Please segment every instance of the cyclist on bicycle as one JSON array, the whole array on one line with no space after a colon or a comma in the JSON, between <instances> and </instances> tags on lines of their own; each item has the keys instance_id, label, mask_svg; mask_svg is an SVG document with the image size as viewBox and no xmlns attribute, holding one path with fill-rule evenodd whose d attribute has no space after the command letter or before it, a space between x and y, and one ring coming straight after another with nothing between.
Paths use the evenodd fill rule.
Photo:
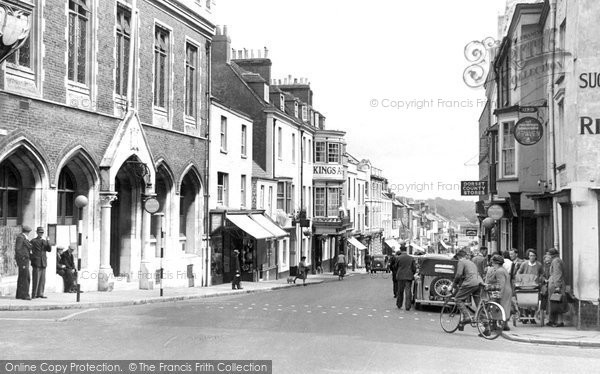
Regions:
<instances>
[{"instance_id":1,"label":"cyclist on bicycle","mask_svg":"<svg viewBox=\"0 0 600 374\"><path fill-rule=\"evenodd\" d=\"M450 290L454 289L459 284L455 297L455 301L457 306L461 312L462 317L461 322L463 325L471 322L470 314L465 305L465 302L471 294L476 299L479 297L478 292L480 284L483 284L483 280L479 274L477 267L471 260L467 259L467 254L464 250L460 250L456 255L459 261L453 285L451 286ZM478 305L479 300L475 300Z\"/></svg>"}]
</instances>

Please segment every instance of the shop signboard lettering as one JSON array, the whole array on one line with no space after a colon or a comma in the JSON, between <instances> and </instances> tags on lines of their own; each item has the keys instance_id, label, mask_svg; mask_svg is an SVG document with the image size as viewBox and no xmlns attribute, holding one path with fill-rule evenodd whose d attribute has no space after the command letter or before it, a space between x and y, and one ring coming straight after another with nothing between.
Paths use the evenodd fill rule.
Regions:
<instances>
[{"instance_id":1,"label":"shop signboard lettering","mask_svg":"<svg viewBox=\"0 0 600 374\"><path fill-rule=\"evenodd\" d=\"M465 231L465 235L468 236L477 236L477 229L466 229Z\"/></svg>"},{"instance_id":2,"label":"shop signboard lettering","mask_svg":"<svg viewBox=\"0 0 600 374\"><path fill-rule=\"evenodd\" d=\"M326 165L314 165L313 168L313 178L319 179L338 180L345 180L344 175L344 170L343 166L339 165L332 166Z\"/></svg>"},{"instance_id":3,"label":"shop signboard lettering","mask_svg":"<svg viewBox=\"0 0 600 374\"><path fill-rule=\"evenodd\" d=\"M517 142L518 142L522 145L533 145L537 143L542 138L543 132L543 127L541 123L537 118L531 117L523 117L516 123L514 131L514 136Z\"/></svg>"},{"instance_id":4,"label":"shop signboard lettering","mask_svg":"<svg viewBox=\"0 0 600 374\"><path fill-rule=\"evenodd\" d=\"M488 181L461 181L461 196L475 196L484 195L488 194Z\"/></svg>"}]
</instances>

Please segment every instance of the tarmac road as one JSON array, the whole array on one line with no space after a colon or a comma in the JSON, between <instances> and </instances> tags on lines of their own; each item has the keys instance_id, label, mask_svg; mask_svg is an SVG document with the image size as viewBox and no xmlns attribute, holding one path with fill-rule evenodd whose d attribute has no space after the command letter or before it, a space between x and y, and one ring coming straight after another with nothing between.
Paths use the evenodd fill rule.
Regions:
<instances>
[{"instance_id":1,"label":"tarmac road","mask_svg":"<svg viewBox=\"0 0 600 374\"><path fill-rule=\"evenodd\" d=\"M419 373L492 372L563 373L600 372L599 349L534 345L513 342L499 338L491 342L479 338L475 329L468 327L464 331L446 335L440 328L438 308L407 312L396 308L391 281L380 275L374 279L365 274L356 274L341 281L332 281L317 285L290 288L255 294L245 294L186 301L113 308L27 312L3 312L0 316L0 345L3 358L12 359L228 359L273 360L273 373Z\"/></svg>"}]
</instances>

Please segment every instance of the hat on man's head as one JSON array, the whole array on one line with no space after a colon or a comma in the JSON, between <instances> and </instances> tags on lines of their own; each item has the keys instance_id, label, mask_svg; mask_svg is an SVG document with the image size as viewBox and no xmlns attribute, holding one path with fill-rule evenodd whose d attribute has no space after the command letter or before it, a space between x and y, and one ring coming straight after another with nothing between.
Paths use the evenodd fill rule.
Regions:
<instances>
[{"instance_id":1,"label":"hat on man's head","mask_svg":"<svg viewBox=\"0 0 600 374\"><path fill-rule=\"evenodd\" d=\"M30 226L24 225L22 227L22 232L31 232L31 230L32 230Z\"/></svg>"},{"instance_id":2,"label":"hat on man's head","mask_svg":"<svg viewBox=\"0 0 600 374\"><path fill-rule=\"evenodd\" d=\"M64 251L64 247L60 246L58 246L57 249L57 251Z\"/></svg>"},{"instance_id":3,"label":"hat on man's head","mask_svg":"<svg viewBox=\"0 0 600 374\"><path fill-rule=\"evenodd\" d=\"M39 233L44 233L45 231L43 227L37 227L36 232Z\"/></svg>"},{"instance_id":4,"label":"hat on man's head","mask_svg":"<svg viewBox=\"0 0 600 374\"><path fill-rule=\"evenodd\" d=\"M555 248L550 248L547 252L549 255L554 256L558 255L559 253L557 249Z\"/></svg>"},{"instance_id":5,"label":"hat on man's head","mask_svg":"<svg viewBox=\"0 0 600 374\"><path fill-rule=\"evenodd\" d=\"M69 244L69 245L68 249L72 249L73 250L77 249L77 244L73 243Z\"/></svg>"}]
</instances>

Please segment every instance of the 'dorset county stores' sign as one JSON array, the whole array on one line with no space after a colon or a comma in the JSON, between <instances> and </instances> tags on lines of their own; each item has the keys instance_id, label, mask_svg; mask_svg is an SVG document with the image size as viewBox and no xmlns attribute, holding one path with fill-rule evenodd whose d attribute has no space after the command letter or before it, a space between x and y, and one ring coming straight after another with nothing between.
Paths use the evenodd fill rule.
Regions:
<instances>
[{"instance_id":1,"label":"'dorset county stores' sign","mask_svg":"<svg viewBox=\"0 0 600 374\"><path fill-rule=\"evenodd\" d=\"M314 165L313 168L313 179L330 180L345 180L344 175L344 169L342 165L331 165L333 166L325 165Z\"/></svg>"}]
</instances>

